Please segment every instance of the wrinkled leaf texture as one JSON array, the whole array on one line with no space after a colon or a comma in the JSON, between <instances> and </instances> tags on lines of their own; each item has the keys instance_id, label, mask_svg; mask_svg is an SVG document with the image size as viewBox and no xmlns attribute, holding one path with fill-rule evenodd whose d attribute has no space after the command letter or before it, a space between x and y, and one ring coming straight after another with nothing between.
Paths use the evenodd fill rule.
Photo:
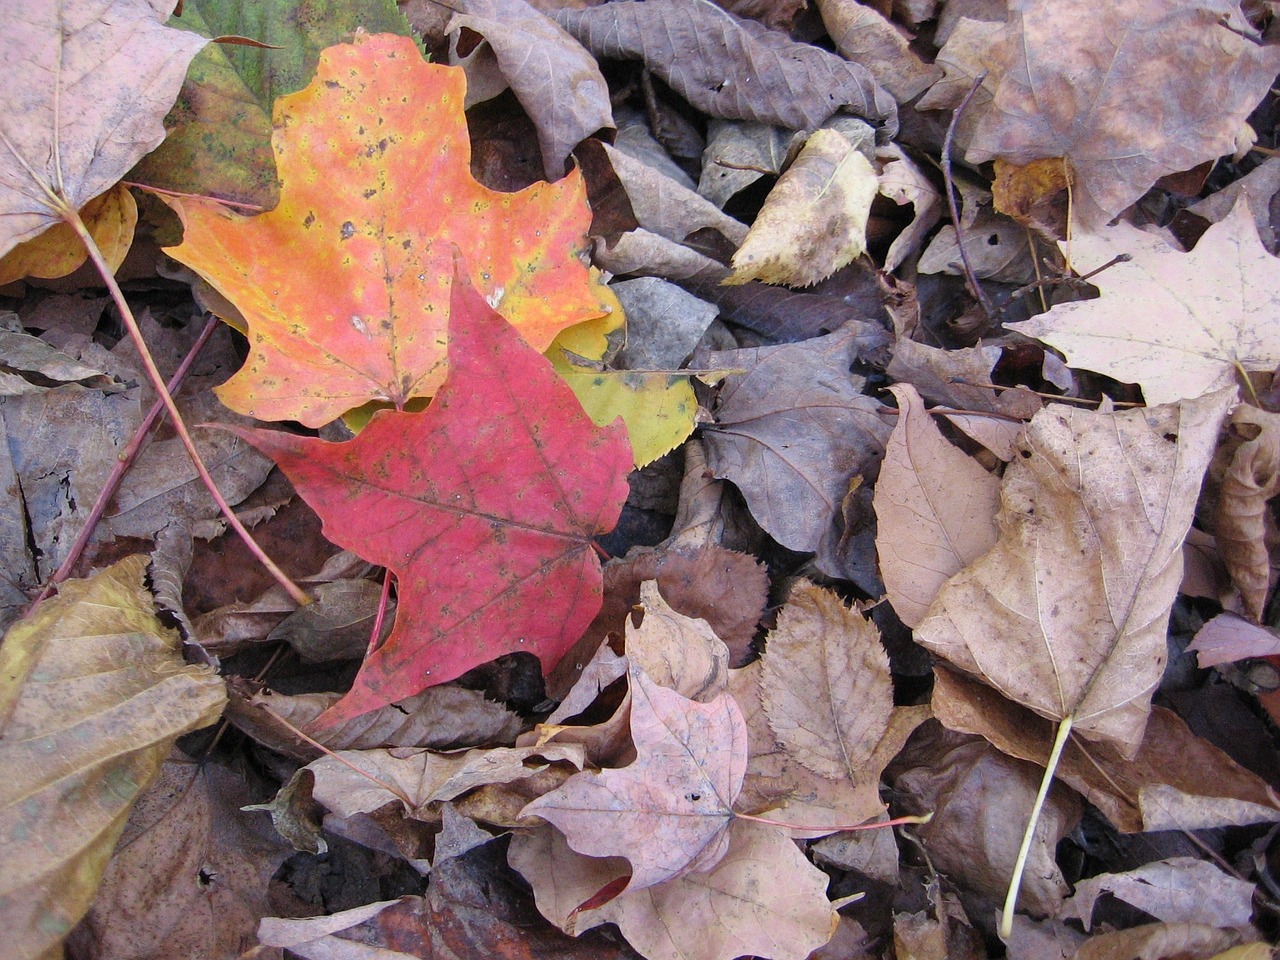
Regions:
<instances>
[{"instance_id":1,"label":"wrinkled leaf texture","mask_svg":"<svg viewBox=\"0 0 1280 960\"><path fill-rule=\"evenodd\" d=\"M453 283L450 325L450 373L426 412L381 411L354 440L338 444L263 430L235 431L275 460L324 521L325 534L335 542L396 573L400 602L393 634L363 664L351 691L314 722L328 728L451 679L504 653L522 650L536 654L548 670L583 633L601 604L602 576L590 538L613 528L627 495L631 454L622 423L597 429L550 365L463 280Z\"/></svg>"}]
</instances>

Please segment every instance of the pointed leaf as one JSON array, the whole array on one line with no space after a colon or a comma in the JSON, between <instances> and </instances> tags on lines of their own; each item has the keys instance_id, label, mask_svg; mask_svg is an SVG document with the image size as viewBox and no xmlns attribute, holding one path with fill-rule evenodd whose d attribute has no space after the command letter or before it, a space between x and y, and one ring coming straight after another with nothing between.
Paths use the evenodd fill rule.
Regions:
<instances>
[{"instance_id":1,"label":"pointed leaf","mask_svg":"<svg viewBox=\"0 0 1280 960\"><path fill-rule=\"evenodd\" d=\"M354 440L338 444L261 430L235 431L274 458L323 519L327 537L395 573L401 593L395 628L386 642L365 661L351 692L316 722L329 727L453 678L501 654L521 649L535 653L549 669L581 635L600 607L601 572L590 538L613 528L626 496L631 454L621 424L597 429L547 363L464 282L457 282L452 292L450 375L425 413L381 411Z\"/></svg>"}]
</instances>

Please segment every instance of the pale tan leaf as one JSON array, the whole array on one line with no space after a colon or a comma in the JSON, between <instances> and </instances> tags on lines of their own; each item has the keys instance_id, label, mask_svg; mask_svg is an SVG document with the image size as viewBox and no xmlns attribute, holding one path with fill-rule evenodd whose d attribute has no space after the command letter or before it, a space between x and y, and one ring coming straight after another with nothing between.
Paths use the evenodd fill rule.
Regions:
<instances>
[{"instance_id":1,"label":"pale tan leaf","mask_svg":"<svg viewBox=\"0 0 1280 960\"><path fill-rule=\"evenodd\" d=\"M1155 923L1099 934L1084 942L1075 956L1075 960L1167 960L1173 956L1181 960L1209 960L1215 955L1239 943L1243 937L1238 931L1223 929L1214 925L1179 923Z\"/></svg>"},{"instance_id":2,"label":"pale tan leaf","mask_svg":"<svg viewBox=\"0 0 1280 960\"><path fill-rule=\"evenodd\" d=\"M408 813L416 817L432 802L451 800L483 785L508 783L532 776L551 763L564 762L580 769L583 761L581 748L574 745L553 744L543 747L512 747L480 748L447 754L415 749L347 750L324 756L306 766L315 776L312 798L339 817L371 812L399 799L369 775L398 790L413 803Z\"/></svg>"},{"instance_id":3,"label":"pale tan leaf","mask_svg":"<svg viewBox=\"0 0 1280 960\"><path fill-rule=\"evenodd\" d=\"M932 181L924 175L907 154L897 144L889 144L877 150L877 159L885 163L878 177L880 194L900 205L910 204L915 212L911 223L894 239L885 255L884 271L892 273L909 256L919 251L924 239L941 217L942 205L940 196Z\"/></svg>"},{"instance_id":4,"label":"pale tan leaf","mask_svg":"<svg viewBox=\"0 0 1280 960\"><path fill-rule=\"evenodd\" d=\"M708 702L723 692L727 683L729 650L705 620L687 617L674 611L662 597L656 581L648 580L640 586L640 601L645 611L641 627L635 627L629 618L626 624L626 648L628 659L657 684L669 688L693 701Z\"/></svg>"},{"instance_id":5,"label":"pale tan leaf","mask_svg":"<svg viewBox=\"0 0 1280 960\"><path fill-rule=\"evenodd\" d=\"M795 161L777 182L733 259L734 272L725 282L737 285L752 280L803 287L824 279L865 252L867 222L872 202L879 189L876 173L867 158L834 129L819 129L811 135Z\"/></svg>"},{"instance_id":6,"label":"pale tan leaf","mask_svg":"<svg viewBox=\"0 0 1280 960\"><path fill-rule=\"evenodd\" d=\"M147 557L133 555L89 579L64 582L59 595L11 628L0 648L0 835L5 838L5 856L0 859L0 918L6 931L6 954L18 960L52 951L87 909L134 801L157 775L177 736L215 722L225 702L224 684L210 668L182 664L179 637L156 620L152 598L142 585Z\"/></svg>"},{"instance_id":7,"label":"pale tan leaf","mask_svg":"<svg viewBox=\"0 0 1280 960\"><path fill-rule=\"evenodd\" d=\"M1186 649L1196 653L1199 666L1205 668L1255 657L1280 656L1280 631L1253 623L1237 615L1227 612L1212 618L1200 629Z\"/></svg>"},{"instance_id":8,"label":"pale tan leaf","mask_svg":"<svg viewBox=\"0 0 1280 960\"><path fill-rule=\"evenodd\" d=\"M70 209L78 210L116 183L135 163L164 140L163 118L177 96L191 58L209 41L205 38L163 25L174 6L173 0L120 0L108 6L65 0L8 0L5 10L6 26L0 33L0 62L6 63L5 106L0 123L0 254L63 220L58 206L47 191L53 191Z\"/></svg>"},{"instance_id":9,"label":"pale tan leaf","mask_svg":"<svg viewBox=\"0 0 1280 960\"><path fill-rule=\"evenodd\" d=\"M1257 41L1233 0L1118 0L1100 7L1086 0L1021 0L1010 7L1009 22L990 51L994 102L980 121L966 156L975 164L998 157L1020 166L1041 158L1067 157L1073 170L1073 218L1086 230L1097 230L1144 194L1159 178L1233 152L1239 127L1266 93L1280 68L1280 50Z\"/></svg>"},{"instance_id":10,"label":"pale tan leaf","mask_svg":"<svg viewBox=\"0 0 1280 960\"><path fill-rule=\"evenodd\" d=\"M1127 872L1102 874L1077 882L1075 894L1063 904L1060 919L1079 919L1087 932L1091 929L1094 907L1099 897L1107 893L1140 909L1161 921L1209 924L1214 926L1250 929L1254 884L1228 875L1208 861L1190 857L1178 857L1148 863Z\"/></svg>"},{"instance_id":11,"label":"pale tan leaf","mask_svg":"<svg viewBox=\"0 0 1280 960\"><path fill-rule=\"evenodd\" d=\"M995 687L1004 696L1054 721L1072 718L1076 731L1089 739L1111 742L1129 756L1137 750L1165 658L1167 618L1181 578L1183 539L1189 527L1202 478L1233 391L1220 391L1196 401L1117 413L1097 413L1054 405L1033 418L1003 479L998 544L946 583L916 633L917 640L961 669Z\"/></svg>"},{"instance_id":12,"label":"pale tan leaf","mask_svg":"<svg viewBox=\"0 0 1280 960\"><path fill-rule=\"evenodd\" d=\"M826 897L827 875L812 866L785 832L749 822L735 823L727 853L712 870L690 873L642 890L625 892L600 908L571 915L575 908L620 874L616 863L577 855L557 832L549 828L514 838L509 856L512 865L532 883L539 911L559 927L573 933L611 920L646 960L728 960L748 954L782 960L801 960L832 937L838 917Z\"/></svg>"},{"instance_id":13,"label":"pale tan leaf","mask_svg":"<svg viewBox=\"0 0 1280 960\"><path fill-rule=\"evenodd\" d=\"M695 870L708 870L721 859L728 847L734 800L740 792L747 761L746 728L735 700L724 693L708 703L697 703L653 682L633 665L629 672L632 693L631 730L638 757L628 767L576 774L562 787L535 800L523 809L522 816L539 816L557 827L576 851L592 857L623 856L632 863L632 874L627 890L639 890Z\"/></svg>"},{"instance_id":14,"label":"pale tan leaf","mask_svg":"<svg viewBox=\"0 0 1280 960\"><path fill-rule=\"evenodd\" d=\"M942 70L935 66L926 64L910 49L908 39L884 16L870 7L852 0L818 0L817 5L828 33L843 57L868 68L880 84L901 104L909 102L942 76Z\"/></svg>"},{"instance_id":15,"label":"pale tan leaf","mask_svg":"<svg viewBox=\"0 0 1280 960\"><path fill-rule=\"evenodd\" d=\"M836 594L803 580L792 588L775 628L769 635L762 669L761 686L764 709L777 740L802 764L825 778L855 781L878 780L879 770L871 770L871 760L888 729L894 701L887 657L874 624L849 608Z\"/></svg>"},{"instance_id":16,"label":"pale tan leaf","mask_svg":"<svg viewBox=\"0 0 1280 960\"><path fill-rule=\"evenodd\" d=\"M886 593L898 616L910 627L918 626L943 583L995 544L998 534L994 519L999 505L999 480L943 437L913 386L900 383L890 388L898 400L899 418L888 443L873 501L877 520L876 544Z\"/></svg>"},{"instance_id":17,"label":"pale tan leaf","mask_svg":"<svg viewBox=\"0 0 1280 960\"><path fill-rule=\"evenodd\" d=\"M1212 530L1223 560L1244 601L1246 612L1256 621L1261 621L1271 583L1271 562L1265 539L1267 502L1280 492L1280 414L1268 412L1252 406L1242 405L1235 410L1231 419L1233 431L1247 438L1236 449L1221 484Z\"/></svg>"},{"instance_id":18,"label":"pale tan leaf","mask_svg":"<svg viewBox=\"0 0 1280 960\"><path fill-rule=\"evenodd\" d=\"M1074 268L1082 273L1096 269L1120 254L1132 254L1133 261L1112 266L1092 280L1102 290L1099 299L1055 305L1048 313L1008 327L1052 345L1065 353L1068 364L1141 385L1148 404L1163 404L1236 384L1241 371L1272 371L1280 362L1280 326L1274 319L1280 303L1280 266L1261 244L1246 203L1238 203L1229 216L1208 229L1191 253L1180 253L1160 239L1122 222L1096 235L1076 237L1067 248Z\"/></svg>"}]
</instances>

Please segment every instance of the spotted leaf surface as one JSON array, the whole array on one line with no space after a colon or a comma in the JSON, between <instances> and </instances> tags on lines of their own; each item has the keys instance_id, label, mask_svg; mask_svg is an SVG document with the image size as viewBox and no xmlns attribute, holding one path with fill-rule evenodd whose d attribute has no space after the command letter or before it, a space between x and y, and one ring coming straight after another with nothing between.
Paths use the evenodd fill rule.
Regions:
<instances>
[{"instance_id":1,"label":"spotted leaf surface","mask_svg":"<svg viewBox=\"0 0 1280 960\"><path fill-rule=\"evenodd\" d=\"M184 243L167 252L205 277L239 309L249 325L250 354L243 368L218 393L237 412L268 420L292 419L318 427L371 400L402 406L412 398L433 395L444 379L453 251L459 250L469 266L470 281L533 347L544 350L562 329L608 313L610 299L581 258L591 217L582 178L575 172L556 184L540 183L513 194L490 190L473 180L464 112L465 81L462 69L425 63L412 40L383 33L324 50L312 85L276 102L274 146L282 185L279 206L267 213L245 218L207 200L170 200L185 226Z\"/></svg>"},{"instance_id":2,"label":"spotted leaf surface","mask_svg":"<svg viewBox=\"0 0 1280 960\"><path fill-rule=\"evenodd\" d=\"M236 431L276 461L323 520L326 537L395 573L400 595L394 630L383 645L365 660L350 692L317 720L319 726L335 725L448 680L505 653L527 649L550 668L582 634L601 606L602 576L591 538L613 528L627 495L631 453L622 423L596 428L546 359L531 348L464 280L453 285L450 328L450 371L426 412L380 411L353 441L334 443L263 430Z\"/></svg>"}]
</instances>

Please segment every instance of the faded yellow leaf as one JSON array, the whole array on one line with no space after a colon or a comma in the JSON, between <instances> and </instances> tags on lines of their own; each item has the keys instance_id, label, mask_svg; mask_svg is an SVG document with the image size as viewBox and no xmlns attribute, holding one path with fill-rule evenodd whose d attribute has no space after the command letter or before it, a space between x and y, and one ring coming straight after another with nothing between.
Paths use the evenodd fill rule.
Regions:
<instances>
[{"instance_id":1,"label":"faded yellow leaf","mask_svg":"<svg viewBox=\"0 0 1280 960\"><path fill-rule=\"evenodd\" d=\"M59 222L34 238L17 245L0 260L0 285L27 277L51 279L66 276L80 267L88 257L88 250L69 224ZM117 185L90 201L80 210L80 217L97 244L112 272L118 269L131 246L137 221L137 205L129 189L121 184Z\"/></svg>"},{"instance_id":2,"label":"faded yellow leaf","mask_svg":"<svg viewBox=\"0 0 1280 960\"><path fill-rule=\"evenodd\" d=\"M734 272L723 282L736 285L752 280L803 287L819 282L866 251L866 227L871 204L879 189L877 174L869 161L838 131L823 128L812 133L799 155L771 191L746 238L733 257Z\"/></svg>"}]
</instances>

